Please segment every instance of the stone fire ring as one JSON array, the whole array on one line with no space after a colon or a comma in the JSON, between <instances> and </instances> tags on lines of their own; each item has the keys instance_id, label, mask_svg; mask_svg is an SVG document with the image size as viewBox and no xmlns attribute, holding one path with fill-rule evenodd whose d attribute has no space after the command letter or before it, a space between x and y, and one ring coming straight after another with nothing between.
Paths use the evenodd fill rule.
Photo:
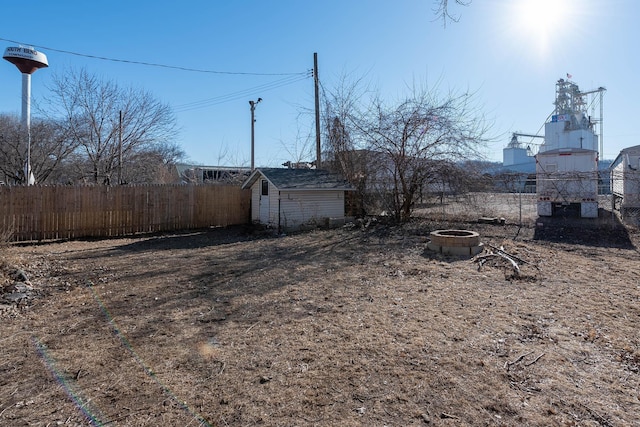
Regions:
<instances>
[{"instance_id":1,"label":"stone fire ring","mask_svg":"<svg viewBox=\"0 0 640 427\"><path fill-rule=\"evenodd\" d=\"M483 249L483 245L480 240L480 236L477 232L466 230L437 230L430 233L430 241L427 245L428 249L445 254L471 256L480 253Z\"/></svg>"}]
</instances>

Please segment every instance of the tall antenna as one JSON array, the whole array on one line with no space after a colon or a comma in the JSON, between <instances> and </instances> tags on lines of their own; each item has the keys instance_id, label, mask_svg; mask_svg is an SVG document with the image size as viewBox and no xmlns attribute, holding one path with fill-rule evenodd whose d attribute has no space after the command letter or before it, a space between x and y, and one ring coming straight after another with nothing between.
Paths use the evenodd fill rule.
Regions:
<instances>
[{"instance_id":1,"label":"tall antenna","mask_svg":"<svg viewBox=\"0 0 640 427\"><path fill-rule=\"evenodd\" d=\"M31 76L37 69L48 67L48 62L45 54L37 51L31 47L17 46L19 47L10 47L6 48L3 58L16 66L22 74L22 124L26 130L27 138L27 160L24 171L26 183L29 185L36 183L31 170L31 143L30 120L31 77Z\"/></svg>"}]
</instances>

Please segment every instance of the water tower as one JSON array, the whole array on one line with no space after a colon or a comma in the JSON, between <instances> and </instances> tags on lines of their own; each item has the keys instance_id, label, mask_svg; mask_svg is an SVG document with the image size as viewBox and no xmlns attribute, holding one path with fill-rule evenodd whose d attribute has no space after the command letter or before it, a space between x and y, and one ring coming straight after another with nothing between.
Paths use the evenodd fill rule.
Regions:
<instances>
[{"instance_id":1,"label":"water tower","mask_svg":"<svg viewBox=\"0 0 640 427\"><path fill-rule=\"evenodd\" d=\"M48 63L46 55L30 47L17 46L19 47L7 47L4 53L3 58L16 66L22 74L22 123L26 130L27 136L27 161L25 167L25 178L29 185L35 184L35 180L31 171L31 144L30 121L31 76L37 69L48 67Z\"/></svg>"}]
</instances>

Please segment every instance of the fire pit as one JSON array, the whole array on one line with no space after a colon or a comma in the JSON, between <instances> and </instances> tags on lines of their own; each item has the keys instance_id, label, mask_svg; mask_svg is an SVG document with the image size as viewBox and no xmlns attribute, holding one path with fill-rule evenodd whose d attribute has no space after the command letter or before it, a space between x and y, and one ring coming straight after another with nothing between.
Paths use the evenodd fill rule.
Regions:
<instances>
[{"instance_id":1,"label":"fire pit","mask_svg":"<svg viewBox=\"0 0 640 427\"><path fill-rule=\"evenodd\" d=\"M483 245L480 241L480 237L477 232L466 230L437 230L430 233L430 241L427 245L428 249L445 254L471 256L480 253L483 249Z\"/></svg>"}]
</instances>

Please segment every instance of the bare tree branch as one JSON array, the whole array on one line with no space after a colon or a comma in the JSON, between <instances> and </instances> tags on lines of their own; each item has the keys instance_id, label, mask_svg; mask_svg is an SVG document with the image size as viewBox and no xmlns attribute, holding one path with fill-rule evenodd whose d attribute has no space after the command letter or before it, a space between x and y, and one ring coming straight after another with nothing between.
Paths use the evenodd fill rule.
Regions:
<instances>
[{"instance_id":1,"label":"bare tree branch","mask_svg":"<svg viewBox=\"0 0 640 427\"><path fill-rule=\"evenodd\" d=\"M429 187L437 182L440 187L452 185L458 173L455 164L461 161L480 157L481 149L487 141L489 126L474 101L474 95L467 92L461 94L449 93L441 98L434 89L413 87L411 94L396 104L388 104L378 96L373 96L364 108L361 97L352 97L356 90L344 91L338 89L327 102L330 120L326 122L327 130L325 141L332 153L332 165L358 188L365 194L377 193L377 202L381 209L390 211L395 219L401 221L408 220L415 204Z\"/></svg>"},{"instance_id":2,"label":"bare tree branch","mask_svg":"<svg viewBox=\"0 0 640 427\"><path fill-rule=\"evenodd\" d=\"M442 19L443 25L446 28L447 21L458 22L460 17L453 15L450 11L450 5L448 0L435 0L435 6L433 10L438 17L438 19ZM463 6L469 6L473 0L455 0L455 4Z\"/></svg>"},{"instance_id":3,"label":"bare tree branch","mask_svg":"<svg viewBox=\"0 0 640 427\"><path fill-rule=\"evenodd\" d=\"M95 183L110 183L115 180L120 163L119 158L121 152L124 168L133 168L133 159L140 159L143 152L153 156L164 151L157 149L167 143L170 147L176 134L176 120L169 106L158 101L147 91L136 89L122 89L114 82L100 79L83 70L79 72L70 71L60 75L55 75L51 89L54 98L49 103L58 107L53 113L63 118L68 136L81 149L77 153L79 158L84 158L87 168L79 167L78 170L83 170L80 179ZM136 174L129 174L133 182L137 181ZM122 126L119 125L122 116Z\"/></svg>"}]
</instances>

